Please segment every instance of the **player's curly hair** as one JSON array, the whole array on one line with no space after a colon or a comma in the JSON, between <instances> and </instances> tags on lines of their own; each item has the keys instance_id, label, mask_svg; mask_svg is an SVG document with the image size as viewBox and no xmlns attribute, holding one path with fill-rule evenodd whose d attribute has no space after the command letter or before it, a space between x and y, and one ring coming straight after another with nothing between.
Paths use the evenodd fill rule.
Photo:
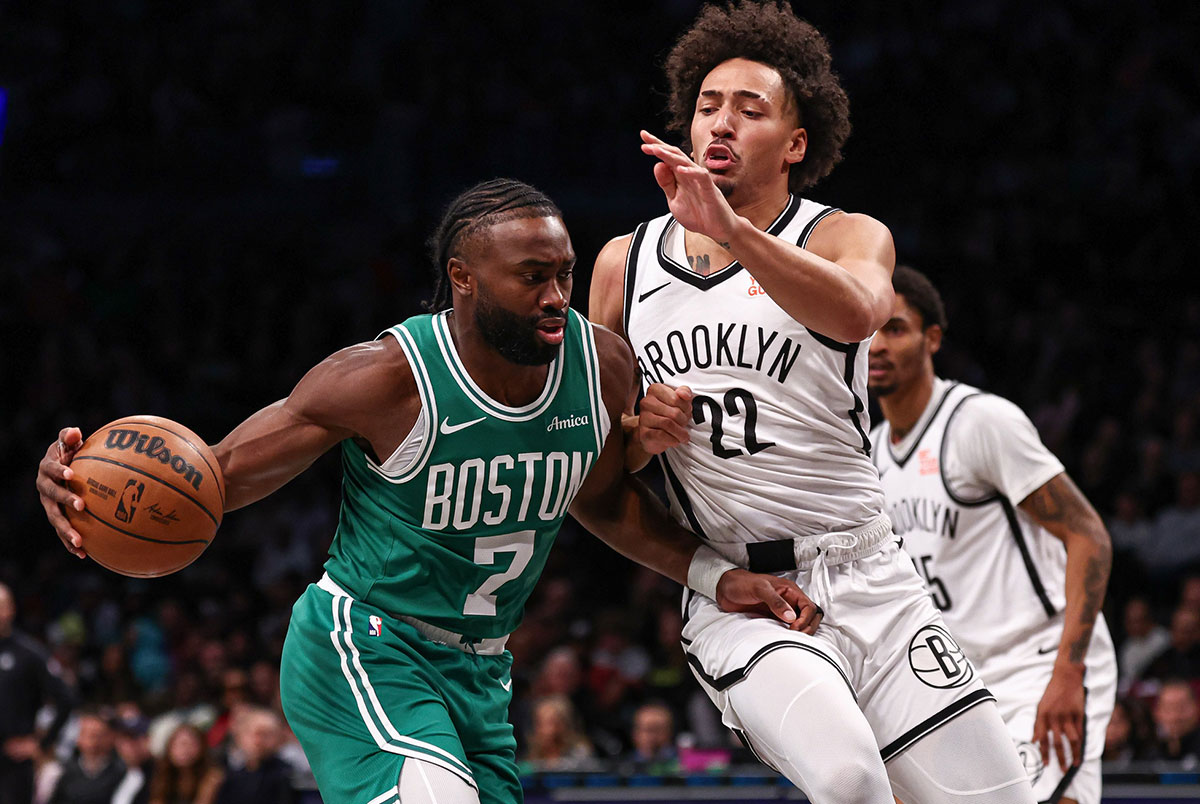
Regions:
<instances>
[{"instance_id":1,"label":"player's curly hair","mask_svg":"<svg viewBox=\"0 0 1200 804\"><path fill-rule=\"evenodd\" d=\"M906 265L897 265L894 270L892 283L895 294L904 296L905 301L922 316L922 332L935 324L945 331L948 326L947 316L941 295L925 274Z\"/></svg>"},{"instance_id":2,"label":"player's curly hair","mask_svg":"<svg viewBox=\"0 0 1200 804\"><path fill-rule=\"evenodd\" d=\"M744 2L722 6L705 5L691 28L675 43L664 65L669 84L669 129L683 135L683 151L691 153L690 128L702 82L712 69L730 59L743 58L765 64L779 72L795 103L801 126L807 130L808 146L804 160L790 167L789 190L800 193L826 176L842 158L841 149L850 132L849 102L837 76L832 71L828 42L812 25L796 17L785 2Z\"/></svg>"},{"instance_id":3,"label":"player's curly hair","mask_svg":"<svg viewBox=\"0 0 1200 804\"><path fill-rule=\"evenodd\" d=\"M479 183L461 193L447 207L439 224L426 242L436 275L434 297L423 305L429 312L439 312L452 306L452 296L447 273L448 260L462 255L468 242L488 227L513 219L531 217L561 217L562 213L549 197L530 185L513 179L499 178Z\"/></svg>"}]
</instances>

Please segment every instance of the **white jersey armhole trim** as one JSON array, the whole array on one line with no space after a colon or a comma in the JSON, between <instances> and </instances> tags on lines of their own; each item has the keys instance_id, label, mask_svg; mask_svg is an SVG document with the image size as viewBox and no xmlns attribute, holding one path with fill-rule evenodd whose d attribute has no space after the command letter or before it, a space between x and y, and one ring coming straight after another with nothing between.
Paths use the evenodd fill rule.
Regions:
<instances>
[{"instance_id":1,"label":"white jersey armhole trim","mask_svg":"<svg viewBox=\"0 0 1200 804\"><path fill-rule=\"evenodd\" d=\"M593 430L597 446L597 460L607 437L611 429L611 419L604 404L602 392L602 380L594 335L594 325L582 316L577 316L581 332L585 366L589 389L589 396L593 413Z\"/></svg>"},{"instance_id":2,"label":"white jersey armhole trim","mask_svg":"<svg viewBox=\"0 0 1200 804\"><path fill-rule=\"evenodd\" d=\"M392 454L379 465L366 455L367 466L389 482L400 484L412 479L424 466L432 452L437 432L436 424L437 418L436 400L423 360L410 333L402 326L396 326L383 333L395 338L404 352L414 376L421 404L417 419L412 428Z\"/></svg>"}]
</instances>

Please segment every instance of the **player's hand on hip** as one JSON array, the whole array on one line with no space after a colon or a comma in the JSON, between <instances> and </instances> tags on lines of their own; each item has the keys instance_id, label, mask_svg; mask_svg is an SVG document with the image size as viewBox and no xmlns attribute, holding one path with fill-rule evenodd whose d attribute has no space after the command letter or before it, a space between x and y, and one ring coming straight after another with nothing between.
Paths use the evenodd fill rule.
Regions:
<instances>
[{"instance_id":1,"label":"player's hand on hip","mask_svg":"<svg viewBox=\"0 0 1200 804\"><path fill-rule=\"evenodd\" d=\"M811 635L816 631L824 615L823 610L809 599L807 595L792 581L772 575L755 573L742 569L734 569L723 573L717 585L717 603L723 611L757 613L775 617L792 629Z\"/></svg>"},{"instance_id":2,"label":"player's hand on hip","mask_svg":"<svg viewBox=\"0 0 1200 804\"><path fill-rule=\"evenodd\" d=\"M1050 681L1038 705L1034 727L1033 742L1039 746L1043 761L1049 763L1052 750L1057 759L1060 768L1064 770L1082 761L1082 745L1085 705L1082 668L1056 665ZM1071 752L1068 758L1064 741Z\"/></svg>"},{"instance_id":3,"label":"player's hand on hip","mask_svg":"<svg viewBox=\"0 0 1200 804\"><path fill-rule=\"evenodd\" d=\"M679 148L668 144L646 131L641 131L643 152L660 160L654 167L654 177L665 195L672 215L687 230L706 235L721 243L727 243L731 238L739 218L714 182L711 174L704 168L698 165Z\"/></svg>"},{"instance_id":4,"label":"player's hand on hip","mask_svg":"<svg viewBox=\"0 0 1200 804\"><path fill-rule=\"evenodd\" d=\"M644 450L651 455L656 455L670 448L690 441L688 428L692 421L692 407L693 393L688 386L671 387L658 382L649 386L639 405L637 436Z\"/></svg>"},{"instance_id":5,"label":"player's hand on hip","mask_svg":"<svg viewBox=\"0 0 1200 804\"><path fill-rule=\"evenodd\" d=\"M47 518L68 551L83 559L87 554L82 548L82 537L71 526L63 511L62 506L72 506L77 512L85 509L84 500L70 491L66 484L74 473L69 464L83 442L82 432L77 428L69 427L61 430L57 441L50 445L38 468L36 487Z\"/></svg>"}]
</instances>

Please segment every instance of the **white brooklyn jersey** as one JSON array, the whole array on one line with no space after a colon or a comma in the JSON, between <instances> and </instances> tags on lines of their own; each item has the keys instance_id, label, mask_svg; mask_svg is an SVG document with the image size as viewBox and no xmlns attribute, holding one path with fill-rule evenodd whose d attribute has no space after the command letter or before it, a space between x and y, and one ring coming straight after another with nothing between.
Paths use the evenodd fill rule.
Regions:
<instances>
[{"instance_id":1,"label":"white brooklyn jersey","mask_svg":"<svg viewBox=\"0 0 1200 804\"><path fill-rule=\"evenodd\" d=\"M983 670L989 659L1043 634L1061 633L1061 613L1065 604L1065 548L1062 542L1036 523L997 488L967 487L955 482L954 455L950 455L955 423L967 405L993 403L1012 405L967 385L938 381L928 407L912 433L897 447L891 444L891 429L886 420L871 432L874 455L894 529L926 583L942 616L967 654ZM1061 471L1061 465L1037 442L1044 457L1035 455L1036 488ZM1042 640L1056 651L1059 638Z\"/></svg>"},{"instance_id":2,"label":"white brooklyn jersey","mask_svg":"<svg viewBox=\"0 0 1200 804\"><path fill-rule=\"evenodd\" d=\"M694 394L690 443L669 449L661 456L674 516L714 546L812 536L860 527L880 517L884 501L869 453L866 375L867 341L844 344L808 330L781 309L738 262L705 276L688 269L682 227L669 214L638 226L627 257L624 293L624 325L638 362L643 391L652 383L691 387ZM816 224L836 209L793 197L767 232L803 247Z\"/></svg>"}]
</instances>

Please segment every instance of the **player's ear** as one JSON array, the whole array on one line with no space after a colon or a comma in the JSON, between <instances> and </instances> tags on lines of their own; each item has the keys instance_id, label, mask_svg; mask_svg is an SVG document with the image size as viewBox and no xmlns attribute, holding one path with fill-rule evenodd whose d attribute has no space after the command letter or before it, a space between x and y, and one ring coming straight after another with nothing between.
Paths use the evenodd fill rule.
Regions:
<instances>
[{"instance_id":1,"label":"player's ear","mask_svg":"<svg viewBox=\"0 0 1200 804\"><path fill-rule=\"evenodd\" d=\"M461 295L468 296L472 295L474 286L473 275L467 263L457 256L450 258L447 264L447 274L452 288Z\"/></svg>"},{"instance_id":2,"label":"player's ear","mask_svg":"<svg viewBox=\"0 0 1200 804\"><path fill-rule=\"evenodd\" d=\"M807 132L805 128L799 127L793 131L789 144L788 150L785 157L785 161L790 164L795 164L803 161L806 154L807 146Z\"/></svg>"},{"instance_id":3,"label":"player's ear","mask_svg":"<svg viewBox=\"0 0 1200 804\"><path fill-rule=\"evenodd\" d=\"M924 332L927 353L932 355L938 352L942 343L943 331L940 325L934 324L926 328Z\"/></svg>"}]
</instances>

